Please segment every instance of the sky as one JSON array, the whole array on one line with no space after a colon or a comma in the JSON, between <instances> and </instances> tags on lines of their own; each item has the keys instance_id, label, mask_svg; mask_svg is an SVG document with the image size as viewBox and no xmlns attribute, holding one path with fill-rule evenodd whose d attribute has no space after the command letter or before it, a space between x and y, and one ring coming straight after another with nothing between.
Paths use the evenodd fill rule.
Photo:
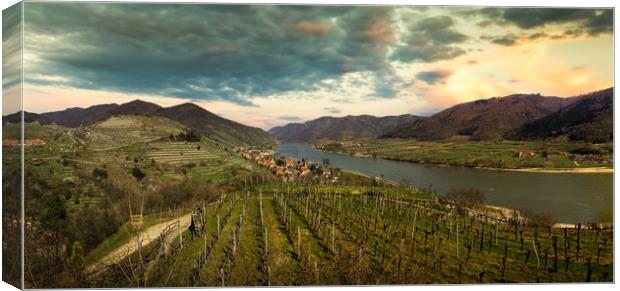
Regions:
<instances>
[{"instance_id":1,"label":"sky","mask_svg":"<svg viewBox=\"0 0 620 291\"><path fill-rule=\"evenodd\" d=\"M384 6L325 6L75 3L35 3L24 5L23 63L24 67L24 107L26 111L39 113L105 103L121 103L139 99L167 106L192 102L226 118L267 130L291 122L302 122L324 116L339 116L369 114L379 116L407 114L429 115L459 103L518 93L538 93L551 96L569 97L613 86L613 9ZM3 17L3 59L19 63L19 59L9 54L19 52L20 24L5 13ZM10 61L3 61L5 98L20 90ZM12 107L5 106L2 114L8 114Z\"/></svg>"}]
</instances>

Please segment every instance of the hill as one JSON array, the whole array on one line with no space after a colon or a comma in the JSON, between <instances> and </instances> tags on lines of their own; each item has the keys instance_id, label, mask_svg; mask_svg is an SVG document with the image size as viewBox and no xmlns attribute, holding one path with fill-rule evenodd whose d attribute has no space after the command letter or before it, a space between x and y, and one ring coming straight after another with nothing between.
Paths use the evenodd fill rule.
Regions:
<instances>
[{"instance_id":1,"label":"hill","mask_svg":"<svg viewBox=\"0 0 620 291\"><path fill-rule=\"evenodd\" d=\"M378 117L367 115L339 117L323 117L303 123L292 123L284 126L272 128L269 132L278 139L284 141L307 142L314 142L322 140L335 140L342 141L371 138L375 138L394 129L401 124L415 122L423 117L406 114L406 115Z\"/></svg>"},{"instance_id":2,"label":"hill","mask_svg":"<svg viewBox=\"0 0 620 291\"><path fill-rule=\"evenodd\" d=\"M53 122L44 116L39 114L28 112L24 112L24 122L27 123L37 122L42 125L46 125L51 123ZM2 122L3 126L7 124L8 123L18 123L21 121L21 117L22 111L18 111L20 112L13 113L2 117Z\"/></svg>"},{"instance_id":3,"label":"hill","mask_svg":"<svg viewBox=\"0 0 620 291\"><path fill-rule=\"evenodd\" d=\"M89 125L100 120L106 119L112 115L113 110L120 106L116 104L104 104L100 105L97 105L86 108L81 108L77 107L65 109L66 110L44 113L41 115L58 124L70 127L76 127L82 125Z\"/></svg>"},{"instance_id":4,"label":"hill","mask_svg":"<svg viewBox=\"0 0 620 291\"><path fill-rule=\"evenodd\" d=\"M176 135L184 131L185 127L176 122L164 117L158 116L124 115L116 115L98 122L84 129L88 132L87 137L87 143L90 149L94 149L98 150L122 146L133 143L147 142L167 137L171 134Z\"/></svg>"},{"instance_id":5,"label":"hill","mask_svg":"<svg viewBox=\"0 0 620 291\"><path fill-rule=\"evenodd\" d=\"M498 97L459 104L444 110L427 118L421 119L399 126L394 130L382 136L384 138L415 138L421 140L438 140L445 139L458 135L470 136L471 140L488 140L501 139L507 133L527 123L543 117L556 111L578 100L578 98L545 97L538 94L516 94L503 97Z\"/></svg>"},{"instance_id":6,"label":"hill","mask_svg":"<svg viewBox=\"0 0 620 291\"><path fill-rule=\"evenodd\" d=\"M152 103L146 102L138 100L122 104L109 104L97 105L86 108L71 108L61 111L43 113L42 116L55 123L70 127L87 126L106 119L115 115L151 115L167 117L195 131L203 136L224 144L237 146L240 145L270 145L275 144L274 140L269 134L258 128L247 126L218 116L201 107L194 104L188 103L176 106L165 108Z\"/></svg>"},{"instance_id":7,"label":"hill","mask_svg":"<svg viewBox=\"0 0 620 291\"><path fill-rule=\"evenodd\" d=\"M166 108L160 108L154 113L174 120L213 140L226 144L241 145L270 145L275 144L275 140L266 132L261 129L244 125L221 117L208 111L197 105L189 103Z\"/></svg>"},{"instance_id":8,"label":"hill","mask_svg":"<svg viewBox=\"0 0 620 291\"><path fill-rule=\"evenodd\" d=\"M613 138L613 87L603 90L580 96L578 101L544 117L525 124L519 128L507 134L506 138L521 140L546 139L566 135L572 140L582 140L592 142L600 142L611 141Z\"/></svg>"}]
</instances>

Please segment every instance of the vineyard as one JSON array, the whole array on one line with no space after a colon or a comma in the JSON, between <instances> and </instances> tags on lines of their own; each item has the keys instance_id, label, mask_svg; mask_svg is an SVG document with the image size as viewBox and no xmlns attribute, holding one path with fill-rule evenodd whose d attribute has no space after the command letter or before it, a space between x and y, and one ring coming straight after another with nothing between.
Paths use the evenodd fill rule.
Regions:
<instances>
[{"instance_id":1,"label":"vineyard","mask_svg":"<svg viewBox=\"0 0 620 291\"><path fill-rule=\"evenodd\" d=\"M613 234L611 230L591 229L584 225L574 229L554 229L547 227L535 227L493 220L487 217L463 215L423 193L417 191L392 188L309 186L298 186L278 184L263 184L225 195L205 207L205 226L193 239L189 231L183 232L183 239L177 236L169 253L152 256L141 280L128 281L130 286L221 286L343 285L458 283L525 282L566 282L613 281Z\"/></svg>"}]
</instances>

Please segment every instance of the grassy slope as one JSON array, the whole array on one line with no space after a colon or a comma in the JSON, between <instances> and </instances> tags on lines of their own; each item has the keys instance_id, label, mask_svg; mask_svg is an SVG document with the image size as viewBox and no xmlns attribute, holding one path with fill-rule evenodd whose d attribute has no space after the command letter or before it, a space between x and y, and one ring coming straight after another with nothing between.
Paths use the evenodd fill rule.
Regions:
<instances>
[{"instance_id":1,"label":"grassy slope","mask_svg":"<svg viewBox=\"0 0 620 291\"><path fill-rule=\"evenodd\" d=\"M96 201L103 192L92 179L82 179L80 175L89 176L95 167L105 168L109 176L108 180L127 188L140 187L130 174L131 168L138 167L144 171L148 177L159 177L150 181L155 185L182 180L185 175L197 178L218 181L230 178L232 174L231 169L252 169L252 165L209 140L196 143L174 142L168 139L169 134L181 132L183 128L177 123L162 117L131 116L115 116L86 128L90 136L84 146L77 150L73 147L76 130L54 125L41 125L37 123L26 123L27 136L33 138L43 138L49 141L47 145L26 147L26 170L30 173L51 181L59 181L69 178L76 183L72 197L67 202L70 215L77 214L84 203L75 203L82 200ZM86 262L91 263L107 255L110 251L127 242L133 229L126 223L115 233L88 254ZM8 123L3 128L6 137L19 133L19 125ZM164 219L146 218L143 227L154 225ZM181 170L189 163L195 164L185 172ZM158 151L173 153L160 158ZM8 147L4 153L10 152Z\"/></svg>"},{"instance_id":2,"label":"grassy slope","mask_svg":"<svg viewBox=\"0 0 620 291\"><path fill-rule=\"evenodd\" d=\"M134 234L157 224L168 221L171 221L178 217L187 213L183 212L178 212L169 217L169 215L165 216L153 215L145 216L141 225L136 227L130 222L128 222L119 227L118 231L102 242L84 258L86 265L92 264L103 258L112 251L129 242Z\"/></svg>"},{"instance_id":3,"label":"grassy slope","mask_svg":"<svg viewBox=\"0 0 620 291\"><path fill-rule=\"evenodd\" d=\"M89 142L89 148L93 150L101 150L125 145L135 143L146 142L182 132L184 127L176 122L163 117L155 116L121 115L123 116L113 116L105 120L96 123L89 128L90 135Z\"/></svg>"}]
</instances>

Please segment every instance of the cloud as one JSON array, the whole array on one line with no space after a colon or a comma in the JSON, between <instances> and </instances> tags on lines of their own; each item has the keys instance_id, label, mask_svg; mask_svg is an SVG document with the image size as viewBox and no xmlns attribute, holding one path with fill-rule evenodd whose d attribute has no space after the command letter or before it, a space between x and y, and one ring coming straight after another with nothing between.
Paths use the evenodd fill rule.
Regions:
<instances>
[{"instance_id":1,"label":"cloud","mask_svg":"<svg viewBox=\"0 0 620 291\"><path fill-rule=\"evenodd\" d=\"M279 116L278 119L292 122L299 121L301 120L301 118L297 116Z\"/></svg>"},{"instance_id":2,"label":"cloud","mask_svg":"<svg viewBox=\"0 0 620 291\"><path fill-rule=\"evenodd\" d=\"M470 38L454 29L455 23L453 18L446 15L435 16L422 19L411 24L407 28L408 34L403 37L403 44L397 47L391 58L404 62L418 61L416 62L431 62L456 58L461 55L465 54L465 50L455 45L464 42Z\"/></svg>"},{"instance_id":3,"label":"cloud","mask_svg":"<svg viewBox=\"0 0 620 291\"><path fill-rule=\"evenodd\" d=\"M584 34L588 36L596 36L600 34L613 32L613 9L587 9L565 8L484 8L462 12L461 15L482 17L483 20L479 22L479 26L488 26L493 24L500 25L513 25L522 29L531 29L544 28L550 25L559 25L570 26L567 35L574 36Z\"/></svg>"},{"instance_id":4,"label":"cloud","mask_svg":"<svg viewBox=\"0 0 620 291\"><path fill-rule=\"evenodd\" d=\"M495 44L506 46L512 46L518 44L518 39L516 36L512 35L508 35L504 36L496 38L492 38L490 41Z\"/></svg>"},{"instance_id":5,"label":"cloud","mask_svg":"<svg viewBox=\"0 0 620 291\"><path fill-rule=\"evenodd\" d=\"M417 74L416 73L416 78L425 82L430 85L441 84L445 83L445 80L450 77L453 73L453 71L447 70L435 70L431 71L424 71Z\"/></svg>"},{"instance_id":6,"label":"cloud","mask_svg":"<svg viewBox=\"0 0 620 291\"><path fill-rule=\"evenodd\" d=\"M537 65L507 69L489 66L503 61L508 54L520 66L531 58L520 50L540 53L552 43L569 43L561 40L571 38L571 42L586 41L583 46L549 52L569 66L586 63L593 71L607 63L611 54L600 57L595 53L582 53L593 40L611 37L606 35L593 39L582 37L610 32L611 10L585 10L562 17L538 7L522 20L507 10L522 8L502 8L480 9L449 7L431 7L423 11L417 7L389 6L317 6L88 3L51 3L37 2L27 4L25 65L28 72L26 84L48 88L69 88L81 92L101 92L143 96L176 97L175 101L184 100L215 102L224 109L223 103L235 106L219 112L252 123L283 122L277 116L290 116L290 102L308 102L303 114L298 112L303 120L326 112L324 108L338 107L345 114L375 109L361 103L400 105L424 101L406 108L435 108L461 101L446 95L487 97L487 93L521 91L533 86L525 74L514 74L513 70L540 70ZM495 73L502 84L483 85L489 73ZM505 51L511 52L475 58L486 51ZM428 99L415 96L426 88ZM388 114L395 109L384 106L380 112ZM517 83L506 82L513 76L522 81ZM274 104L282 107L276 112L268 107ZM444 68L455 72L450 74L435 68ZM88 99L83 93L74 97ZM269 112L257 117L255 112ZM55 101L51 92L47 100ZM476 23L489 26L482 29ZM255 114L246 119L245 113Z\"/></svg>"},{"instance_id":7,"label":"cloud","mask_svg":"<svg viewBox=\"0 0 620 291\"><path fill-rule=\"evenodd\" d=\"M329 6L243 5L219 5L91 3L31 3L26 11L28 44L27 49L34 57L28 62L29 82L42 85L53 85L131 93L149 94L200 100L221 100L249 106L252 98L294 91L316 91L324 80L337 79L352 72L386 72L390 65L388 61L388 46L397 38L392 28L393 22L392 7L333 7Z\"/></svg>"},{"instance_id":8,"label":"cloud","mask_svg":"<svg viewBox=\"0 0 620 291\"><path fill-rule=\"evenodd\" d=\"M342 112L340 109L333 107L325 107L324 110L330 113L334 114L338 114Z\"/></svg>"},{"instance_id":9,"label":"cloud","mask_svg":"<svg viewBox=\"0 0 620 291\"><path fill-rule=\"evenodd\" d=\"M333 28L333 24L331 22L327 21L314 22L305 20L302 20L296 23L295 23L294 27L299 31L305 34L315 36L321 36L325 34Z\"/></svg>"},{"instance_id":10,"label":"cloud","mask_svg":"<svg viewBox=\"0 0 620 291\"><path fill-rule=\"evenodd\" d=\"M2 65L3 70L2 79L3 88L7 88L18 85L21 81L21 68L22 56L21 41L22 43L21 31L22 27L21 23L21 4L16 4L2 11L2 49L2 56L3 60Z\"/></svg>"}]
</instances>

